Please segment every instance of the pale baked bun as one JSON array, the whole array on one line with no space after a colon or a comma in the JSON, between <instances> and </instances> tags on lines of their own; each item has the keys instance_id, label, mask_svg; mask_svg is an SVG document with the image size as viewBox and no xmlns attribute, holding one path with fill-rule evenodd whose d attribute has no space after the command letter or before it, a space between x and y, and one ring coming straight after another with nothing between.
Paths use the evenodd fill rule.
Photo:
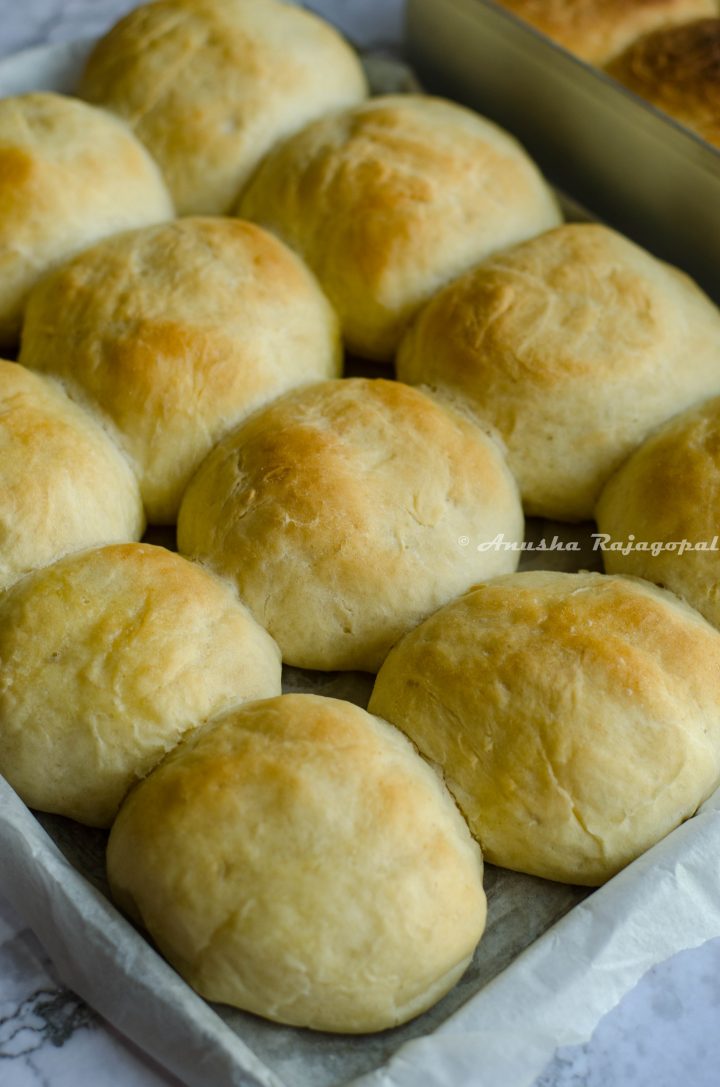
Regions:
<instances>
[{"instance_id":1,"label":"pale baked bun","mask_svg":"<svg viewBox=\"0 0 720 1087\"><path fill-rule=\"evenodd\" d=\"M23 331L20 361L29 367L58 375L75 398L92 410L116 435L138 474L149 519L155 523L173 523L187 482L214 444L252 410L296 385L338 376L343 363L338 321L315 280L296 255L255 224L219 219L185 219L111 238L86 251L42 281L30 296Z\"/></svg>"},{"instance_id":2,"label":"pale baked bun","mask_svg":"<svg viewBox=\"0 0 720 1087\"><path fill-rule=\"evenodd\" d=\"M137 481L124 457L95 421L74 404L54 382L33 374L17 364L0 360L0 592L31 570L49 564L66 553L106 543L140 539L146 524Z\"/></svg>"},{"instance_id":3,"label":"pale baked bun","mask_svg":"<svg viewBox=\"0 0 720 1087\"><path fill-rule=\"evenodd\" d=\"M269 155L259 168L238 205L239 213L272 229L301 254L312 267L339 314L349 350L367 358L390 361L405 326L420 304L443 284L489 254L556 225L561 219L555 200L534 164L513 137L472 111L440 99L407 95L380 97L312 124Z\"/></svg>"},{"instance_id":4,"label":"pale baked bun","mask_svg":"<svg viewBox=\"0 0 720 1087\"><path fill-rule=\"evenodd\" d=\"M630 89L693 130L710 144L720 147L720 18L714 17L657 31L643 37L632 45L608 67L608 72Z\"/></svg>"},{"instance_id":5,"label":"pale baked bun","mask_svg":"<svg viewBox=\"0 0 720 1087\"><path fill-rule=\"evenodd\" d=\"M599 531L612 539L604 541L603 561L607 572L637 575L664 586L681 596L715 626L720 626L720 400L716 398L674 419L646 441L625 463L604 489L596 510ZM613 542L625 548L633 546L626 554L609 548Z\"/></svg>"},{"instance_id":6,"label":"pale baked bun","mask_svg":"<svg viewBox=\"0 0 720 1087\"><path fill-rule=\"evenodd\" d=\"M692 280L611 230L597 224L568 224L484 262L439 293L423 310L402 343L397 360L397 376L404 381L446 389L464 397L480 416L497 428L507 445L509 463L519 482L527 514L572 521L590 518L603 484L650 431L678 411L720 391L720 312Z\"/></svg>"},{"instance_id":7,"label":"pale baked bun","mask_svg":"<svg viewBox=\"0 0 720 1087\"><path fill-rule=\"evenodd\" d=\"M240 189L263 156L279 140L326 112L352 105L367 96L366 81L357 55L332 27L314 14L275 0L160 0L134 9L105 36L91 53L80 86L80 95L123 116L159 163L181 214L220 214L229 210Z\"/></svg>"},{"instance_id":8,"label":"pale baked bun","mask_svg":"<svg viewBox=\"0 0 720 1087\"><path fill-rule=\"evenodd\" d=\"M663 27L686 22L693 19L717 14L717 0L498 0L501 5L529 23L583 60L595 65L604 65L641 35Z\"/></svg>"},{"instance_id":9,"label":"pale baked bun","mask_svg":"<svg viewBox=\"0 0 720 1087\"><path fill-rule=\"evenodd\" d=\"M235 581L242 599L280 645L286 663L307 668L377 670L392 644L407 630L478 579L515 569L519 553L505 550L477 551L477 544L504 534L508 540L522 540L523 522L518 492L500 449L475 422L421 392L395 382L357 378L319 384L291 394L260 411L215 448L192 481L184 497L178 521L178 549Z\"/></svg>"},{"instance_id":10,"label":"pale baked bun","mask_svg":"<svg viewBox=\"0 0 720 1087\"><path fill-rule=\"evenodd\" d=\"M30 289L46 271L99 238L122 230L172 218L174 209L156 164L126 126L115 117L74 99L49 92L0 99L0 347L13 348L19 333L25 299Z\"/></svg>"},{"instance_id":11,"label":"pale baked bun","mask_svg":"<svg viewBox=\"0 0 720 1087\"><path fill-rule=\"evenodd\" d=\"M27 576L0 598L0 771L30 807L61 814L94 826L109 826L128 788L147 773L190 730L211 716L244 701L280 692L280 657L276 646L240 603L231 587L203 569L162 548L141 544L124 544L78 553Z\"/></svg>"},{"instance_id":12,"label":"pale baked bun","mask_svg":"<svg viewBox=\"0 0 720 1087\"><path fill-rule=\"evenodd\" d=\"M431 617L397 645L377 677L369 708L404 730L425 757L438 764L488 862L558 881L599 885L691 815L720 781L720 634L677 598L642 581L588 573L531 572L500 578L476 588Z\"/></svg>"},{"instance_id":13,"label":"pale baked bun","mask_svg":"<svg viewBox=\"0 0 720 1087\"><path fill-rule=\"evenodd\" d=\"M486 911L481 854L441 780L398 731L350 703L309 695L288 695L245 706L217 720L182 744L126 801L113 828L108 849L108 874L115 901L146 929L180 974L207 999L224 1002L280 1022L320 1030L354 1033L383 1030L415 1017L445 994L462 975L483 932Z\"/></svg>"}]
</instances>

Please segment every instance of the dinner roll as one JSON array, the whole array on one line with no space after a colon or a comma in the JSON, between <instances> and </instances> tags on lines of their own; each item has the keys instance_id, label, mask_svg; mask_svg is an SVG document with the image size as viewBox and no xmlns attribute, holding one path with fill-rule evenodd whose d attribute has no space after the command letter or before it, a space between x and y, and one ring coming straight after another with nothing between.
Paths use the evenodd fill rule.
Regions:
<instances>
[{"instance_id":1,"label":"dinner roll","mask_svg":"<svg viewBox=\"0 0 720 1087\"><path fill-rule=\"evenodd\" d=\"M348 702L310 695L288 695L240 707L194 734L128 797L111 832L107 870L115 901L146 929L180 974L207 999L227 1003L283 1023L327 1031L358 1033L388 1029L417 1015L443 996L462 975L482 934L486 914L481 853L438 775L418 756L400 732Z\"/></svg>"},{"instance_id":2,"label":"dinner roll","mask_svg":"<svg viewBox=\"0 0 720 1087\"><path fill-rule=\"evenodd\" d=\"M608 483L601 496L596 513L599 530L605 536L603 558L607 572L634 574L664 586L681 596L715 626L720 627L720 417L720 397L671 421L642 445Z\"/></svg>"},{"instance_id":3,"label":"dinner roll","mask_svg":"<svg viewBox=\"0 0 720 1087\"><path fill-rule=\"evenodd\" d=\"M448 280L491 253L556 225L561 218L555 201L534 164L512 137L483 117L453 103L434 98L404 94L377 98L356 108L317 121L270 154L257 171L240 202L239 213L274 230L308 260L339 314L348 348L366 358L390 361L405 325L421 303Z\"/></svg>"},{"instance_id":4,"label":"dinner roll","mask_svg":"<svg viewBox=\"0 0 720 1087\"><path fill-rule=\"evenodd\" d=\"M499 430L507 446L510 466L518 478L527 514L573 521L591 517L601 488L612 473L653 428L683 408L720 391L720 312L689 278L607 228L596 224L568 224L483 263L438 294L423 310L401 345L396 367L400 380L451 390L465 397L475 411Z\"/></svg>"},{"instance_id":5,"label":"dinner roll","mask_svg":"<svg viewBox=\"0 0 720 1087\"><path fill-rule=\"evenodd\" d=\"M255 408L295 385L340 375L342 363L338 320L310 272L287 247L257 226L234 219L186 219L109 238L59 269L34 290L28 304L20 360L27 366L59 375L75 398L96 412L116 435L135 466L150 521L171 524L176 518L181 495L194 471L218 439Z\"/></svg>"},{"instance_id":6,"label":"dinner roll","mask_svg":"<svg viewBox=\"0 0 720 1087\"><path fill-rule=\"evenodd\" d=\"M106 543L140 539L145 525L143 509L136 478L118 449L89 416L70 401L53 382L33 374L17 364L0 360L0 592L32 569L49 564L66 553Z\"/></svg>"},{"instance_id":7,"label":"dinner roll","mask_svg":"<svg viewBox=\"0 0 720 1087\"><path fill-rule=\"evenodd\" d=\"M720 782L720 634L681 601L645 582L593 573L574 574L543 571L508 576L480 585L409 633L390 654L377 678L369 708L403 729L427 758L437 763L489 862L562 882L589 885L601 884L692 814Z\"/></svg>"},{"instance_id":8,"label":"dinner roll","mask_svg":"<svg viewBox=\"0 0 720 1087\"><path fill-rule=\"evenodd\" d=\"M47 270L99 238L125 229L165 220L173 215L172 204L155 163L125 125L107 113L76 100L49 92L0 99L0 346L11 350L18 337L27 292Z\"/></svg>"},{"instance_id":9,"label":"dinner roll","mask_svg":"<svg viewBox=\"0 0 720 1087\"><path fill-rule=\"evenodd\" d=\"M288 664L306 668L376 670L395 641L411 627L478 579L515 569L519 553L500 549L478 550L477 545L503 534L511 541L522 540L523 522L517 489L499 447L471 419L398 382L357 378L319 384L289 395L257 413L213 450L184 495L178 522L178 548L236 582L241 597L277 641Z\"/></svg>"},{"instance_id":10,"label":"dinner roll","mask_svg":"<svg viewBox=\"0 0 720 1087\"><path fill-rule=\"evenodd\" d=\"M717 13L717 0L498 0L501 4L576 55L591 64L603 65L641 35L656 29Z\"/></svg>"},{"instance_id":11,"label":"dinner roll","mask_svg":"<svg viewBox=\"0 0 720 1087\"><path fill-rule=\"evenodd\" d=\"M331 26L313 14L274 0L157 0L134 9L103 38L91 53L80 86L80 96L114 111L127 120L158 161L181 214L220 214L229 210L240 189L263 156L278 141L328 111L352 105L367 96L367 86L360 62L351 48Z\"/></svg>"},{"instance_id":12,"label":"dinner roll","mask_svg":"<svg viewBox=\"0 0 720 1087\"><path fill-rule=\"evenodd\" d=\"M663 29L647 35L631 45L608 69L609 73L633 91L693 130L711 144L720 147L720 17L699 20L683 25Z\"/></svg>"},{"instance_id":13,"label":"dinner roll","mask_svg":"<svg viewBox=\"0 0 720 1087\"><path fill-rule=\"evenodd\" d=\"M81 552L31 574L0 597L0 771L30 807L61 814L94 826L109 826L130 784L143 777L186 732L213 715L246 700L273 695L280 692L280 660L277 647L239 602L231 588L208 572L162 548L134 543Z\"/></svg>"}]
</instances>

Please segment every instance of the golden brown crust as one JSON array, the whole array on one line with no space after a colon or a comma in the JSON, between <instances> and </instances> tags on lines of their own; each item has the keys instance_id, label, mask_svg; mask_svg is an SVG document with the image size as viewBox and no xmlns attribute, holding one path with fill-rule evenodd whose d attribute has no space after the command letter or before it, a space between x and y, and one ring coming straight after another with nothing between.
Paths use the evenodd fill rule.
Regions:
<instances>
[{"instance_id":1,"label":"golden brown crust","mask_svg":"<svg viewBox=\"0 0 720 1087\"><path fill-rule=\"evenodd\" d=\"M601 66L607 63L640 36L655 30L717 13L716 0L498 0L501 4L567 49L589 63Z\"/></svg>"},{"instance_id":2,"label":"golden brown crust","mask_svg":"<svg viewBox=\"0 0 720 1087\"><path fill-rule=\"evenodd\" d=\"M643 37L632 45L608 67L608 72L630 89L696 132L711 144L720 147L720 18L710 18L654 32Z\"/></svg>"},{"instance_id":3,"label":"golden brown crust","mask_svg":"<svg viewBox=\"0 0 720 1087\"><path fill-rule=\"evenodd\" d=\"M178 548L236 581L241 597L279 643L286 663L308 668L376 670L394 641L421 619L481 577L515 569L518 554L507 551L477 552L477 544L503 532L509 540L522 539L523 523L517 491L500 449L472 420L395 381L350 379L325 383L291 394L257 413L212 452L186 490L178 521Z\"/></svg>"},{"instance_id":4,"label":"golden brown crust","mask_svg":"<svg viewBox=\"0 0 720 1087\"><path fill-rule=\"evenodd\" d=\"M720 634L678 599L640 580L585 573L533 572L493 579L439 611L396 645L379 673L369 707L405 731L424 756L437 763L488 860L499 865L566 882L595 885L607 879L692 814L720 781Z\"/></svg>"},{"instance_id":5,"label":"golden brown crust","mask_svg":"<svg viewBox=\"0 0 720 1087\"><path fill-rule=\"evenodd\" d=\"M109 826L128 788L146 774L190 730L243 700L274 695L280 692L280 659L277 647L239 602L231 586L167 550L143 544L125 544L82 552L27 576L0 598L0 770L29 806L61 814L95 826Z\"/></svg>"},{"instance_id":6,"label":"golden brown crust","mask_svg":"<svg viewBox=\"0 0 720 1087\"><path fill-rule=\"evenodd\" d=\"M228 210L255 166L275 143L322 114L354 104L366 96L367 87L360 63L353 51L330 25L311 13L274 0L162 0L135 8L112 29L92 51L81 84L80 95L123 116L159 163L181 214L222 214Z\"/></svg>"},{"instance_id":7,"label":"golden brown crust","mask_svg":"<svg viewBox=\"0 0 720 1087\"><path fill-rule=\"evenodd\" d=\"M94 413L114 432L136 469L149 519L155 523L173 523L187 482L215 443L253 410L292 387L341 374L342 352L337 319L309 270L283 244L257 226L234 219L185 219L113 237L86 251L42 281L29 298L19 360L29 367L59 376L73 396Z\"/></svg>"},{"instance_id":8,"label":"golden brown crust","mask_svg":"<svg viewBox=\"0 0 720 1087\"><path fill-rule=\"evenodd\" d=\"M646 441L611 479L602 494L596 512L599 530L617 542L649 545L677 543L720 545L717 538L720 531L720 399L716 398L673 420ZM664 586L681 596L715 626L720 628L720 555L715 551L664 547L653 552L645 548L628 551L608 550L602 555L607 572L637 575Z\"/></svg>"},{"instance_id":9,"label":"golden brown crust","mask_svg":"<svg viewBox=\"0 0 720 1087\"><path fill-rule=\"evenodd\" d=\"M69 552L106 543L140 539L146 522L137 481L122 455L96 422L69 400L54 382L33 374L17 364L0 360L0 592L31 570L49 564Z\"/></svg>"},{"instance_id":10,"label":"golden brown crust","mask_svg":"<svg viewBox=\"0 0 720 1087\"><path fill-rule=\"evenodd\" d=\"M392 1027L418 1014L442 996L461 976L483 931L485 918L481 855L441 781L396 730L347 702L307 695L290 695L246 706L222 718L185 743L130 795L113 827L108 850L108 875L117 903L145 927L179 972L203 995L281 1022L323 1030L359 1033Z\"/></svg>"},{"instance_id":11,"label":"golden brown crust","mask_svg":"<svg viewBox=\"0 0 720 1087\"><path fill-rule=\"evenodd\" d=\"M314 123L273 152L260 167L239 202L239 213L274 230L302 255L312 267L339 314L347 344L352 351L369 358L390 361L404 327L420 304L445 282L490 253L547 229L561 221L555 201L533 163L513 138L479 115L447 101L421 96L385 96Z\"/></svg>"},{"instance_id":12,"label":"golden brown crust","mask_svg":"<svg viewBox=\"0 0 720 1087\"><path fill-rule=\"evenodd\" d=\"M590 519L603 484L652 429L683 408L720 391L720 311L688 277L659 261L617 233L597 224L567 224L484 262L437 294L419 315L401 345L396 365L400 380L449 390L466 399L475 412L499 431L507 447L509 463L519 482L527 514L567 520Z\"/></svg>"},{"instance_id":13,"label":"golden brown crust","mask_svg":"<svg viewBox=\"0 0 720 1087\"><path fill-rule=\"evenodd\" d=\"M170 219L174 209L155 163L127 127L116 118L75 99L45 92L0 99L0 347L13 348L19 332L23 307L29 291L45 272L95 240L118 231Z\"/></svg>"}]
</instances>

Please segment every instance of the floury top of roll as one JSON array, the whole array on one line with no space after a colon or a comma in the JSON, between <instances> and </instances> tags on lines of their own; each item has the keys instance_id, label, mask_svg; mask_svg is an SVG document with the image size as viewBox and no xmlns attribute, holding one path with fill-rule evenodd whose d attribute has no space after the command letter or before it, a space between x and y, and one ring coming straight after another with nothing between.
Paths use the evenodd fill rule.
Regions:
<instances>
[{"instance_id":1,"label":"floury top of roll","mask_svg":"<svg viewBox=\"0 0 720 1087\"><path fill-rule=\"evenodd\" d=\"M399 379L454 393L500 433L507 447L509 463L519 482L527 515L573 521L591 518L602 487L616 469L656 426L693 404L720 392L720 311L688 276L660 261L619 234L601 225L570 223L486 260L436 294L420 313L402 342L396 362Z\"/></svg>"},{"instance_id":2,"label":"floury top of roll","mask_svg":"<svg viewBox=\"0 0 720 1087\"><path fill-rule=\"evenodd\" d=\"M307 668L377 670L396 638L477 580L515 569L519 552L461 547L461 539L493 540L498 533L513 541L522 540L524 525L518 492L500 447L470 415L399 382L355 378L322 383L291 393L256 413L217 446L202 465L185 494L178 521L178 549L234 581L243 600L280 645L285 663Z\"/></svg>"},{"instance_id":3,"label":"floury top of roll","mask_svg":"<svg viewBox=\"0 0 720 1087\"><path fill-rule=\"evenodd\" d=\"M80 96L121 116L159 162L180 214L222 214L228 211L241 188L261 159L277 142L323 114L354 104L366 97L367 87L360 60L332 25L296 5L270 0L157 0L134 9L101 40L90 55L79 88Z\"/></svg>"},{"instance_id":4,"label":"floury top of roll","mask_svg":"<svg viewBox=\"0 0 720 1087\"><path fill-rule=\"evenodd\" d=\"M282 242L256 225L232 218L183 218L111 238L87 250L44 279L29 297L23 330L20 363L63 380L68 393L109 430L125 453L138 477L149 521L156 523L174 523L184 488L213 445L252 411L295 386L341 375L342 349L338 319L310 271Z\"/></svg>"},{"instance_id":5,"label":"floury top of roll","mask_svg":"<svg viewBox=\"0 0 720 1087\"><path fill-rule=\"evenodd\" d=\"M454 103L427 96L406 95L380 97L315 122L270 153L258 169L237 205L238 213L273 230L301 254L315 272L338 313L349 351L371 359L390 361L408 321L429 296L450 279L492 253L557 225L562 219L555 199L533 162L512 136L481 116Z\"/></svg>"},{"instance_id":6,"label":"floury top of roll","mask_svg":"<svg viewBox=\"0 0 720 1087\"><path fill-rule=\"evenodd\" d=\"M155 161L127 126L117 118L76 99L52 93L36 93L0 99L0 351L9 352L15 349L27 295L43 274L94 241L126 229L167 220L174 215L172 202Z\"/></svg>"}]
</instances>

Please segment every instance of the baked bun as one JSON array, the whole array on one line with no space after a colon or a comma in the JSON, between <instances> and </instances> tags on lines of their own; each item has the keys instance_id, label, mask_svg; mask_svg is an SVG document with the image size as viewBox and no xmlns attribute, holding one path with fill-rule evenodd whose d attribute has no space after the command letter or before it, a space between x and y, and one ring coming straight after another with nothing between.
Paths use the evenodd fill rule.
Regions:
<instances>
[{"instance_id":1,"label":"baked bun","mask_svg":"<svg viewBox=\"0 0 720 1087\"><path fill-rule=\"evenodd\" d=\"M17 341L26 294L46 271L99 238L119 231L172 218L173 206L156 165L130 131L117 118L76 100L49 92L0 99L0 347L11 350Z\"/></svg>"},{"instance_id":2,"label":"baked bun","mask_svg":"<svg viewBox=\"0 0 720 1087\"><path fill-rule=\"evenodd\" d=\"M70 401L55 383L31 373L13 362L0 361L0 592L34 568L49 564L68 552L106 543L140 539L146 524L137 481L121 453L91 417Z\"/></svg>"},{"instance_id":3,"label":"baked bun","mask_svg":"<svg viewBox=\"0 0 720 1087\"><path fill-rule=\"evenodd\" d=\"M199 567L160 547L127 543L75 554L24 578L0 598L0 771L30 807L65 815L92 826L109 826L130 784L141 778L190 730L209 717L246 700L280 692L280 661L277 647L241 605L230 587Z\"/></svg>"},{"instance_id":4,"label":"baked bun","mask_svg":"<svg viewBox=\"0 0 720 1087\"><path fill-rule=\"evenodd\" d=\"M373 360L390 361L406 324L419 305L448 280L491 253L556 225L561 219L555 200L532 161L512 137L484 118L453 103L434 98L406 94L376 98L356 108L319 120L279 147L261 165L239 203L239 213L272 229L303 256L316 273L340 316L348 349Z\"/></svg>"},{"instance_id":5,"label":"baked bun","mask_svg":"<svg viewBox=\"0 0 720 1087\"><path fill-rule=\"evenodd\" d=\"M350 703L309 695L289 695L247 705L211 723L182 744L126 801L113 828L108 849L108 874L115 901L146 929L180 974L207 999L233 1005L279 1022L326 1031L354 1033L383 1030L413 1018L443 996L462 975L483 932L486 912L481 854L439 776L418 757L402 734Z\"/></svg>"},{"instance_id":6,"label":"baked bun","mask_svg":"<svg viewBox=\"0 0 720 1087\"><path fill-rule=\"evenodd\" d=\"M30 297L23 329L21 363L60 376L73 396L92 409L117 436L136 469L150 521L171 524L176 518L181 495L194 471L218 439L258 406L296 385L340 375L342 363L338 321L312 275L292 251L257 226L234 219L186 219L110 238L80 255L41 282Z\"/></svg>"},{"instance_id":7,"label":"baked bun","mask_svg":"<svg viewBox=\"0 0 720 1087\"><path fill-rule=\"evenodd\" d=\"M221 214L227 211L254 168L275 143L326 112L355 104L367 95L367 86L360 62L352 49L331 26L313 14L274 0L161 0L135 8L103 38L90 55L80 86L80 95L123 116L158 161L181 214Z\"/></svg>"},{"instance_id":8,"label":"baked bun","mask_svg":"<svg viewBox=\"0 0 720 1087\"><path fill-rule=\"evenodd\" d=\"M657 29L717 13L717 0L498 0L501 5L532 25L568 50L589 63L602 66L624 49L639 36Z\"/></svg>"},{"instance_id":9,"label":"baked bun","mask_svg":"<svg viewBox=\"0 0 720 1087\"><path fill-rule=\"evenodd\" d=\"M687 406L720 391L720 312L690 279L611 230L596 224L568 224L483 263L438 294L423 310L401 345L397 362L398 377L404 381L446 389L465 397L475 412L498 429L507 446L509 463L519 481L527 514L573 521L591 517L602 486L625 458L653 428Z\"/></svg>"},{"instance_id":10,"label":"baked bun","mask_svg":"<svg viewBox=\"0 0 720 1087\"><path fill-rule=\"evenodd\" d=\"M588 573L533 572L498 578L445 607L404 638L390 654L378 676L369 707L408 733L424 756L437 763L489 862L558 881L589 885L601 884L693 813L720 781L720 634L677 598L642 581Z\"/></svg>"},{"instance_id":11,"label":"baked bun","mask_svg":"<svg viewBox=\"0 0 720 1087\"><path fill-rule=\"evenodd\" d=\"M720 17L699 20L685 25L671 27L646 35L629 47L608 69L609 73L630 89L693 130L709 143L720 148Z\"/></svg>"},{"instance_id":12,"label":"baked bun","mask_svg":"<svg viewBox=\"0 0 720 1087\"><path fill-rule=\"evenodd\" d=\"M506 550L477 551L477 544L503 533L510 541L522 540L523 522L517 489L499 447L471 419L398 382L357 378L319 384L289 395L260 411L215 448L200 468L184 496L178 523L178 548L236 582L241 597L277 641L288 664L306 668L376 670L395 641L411 627L478 579L515 569L519 553Z\"/></svg>"},{"instance_id":13,"label":"baked bun","mask_svg":"<svg viewBox=\"0 0 720 1087\"><path fill-rule=\"evenodd\" d=\"M681 596L715 626L720 628L720 470L720 399L716 398L674 419L645 442L625 463L604 489L596 510L599 531L611 539L604 540L603 562L608 572L637 575L664 586Z\"/></svg>"}]
</instances>

